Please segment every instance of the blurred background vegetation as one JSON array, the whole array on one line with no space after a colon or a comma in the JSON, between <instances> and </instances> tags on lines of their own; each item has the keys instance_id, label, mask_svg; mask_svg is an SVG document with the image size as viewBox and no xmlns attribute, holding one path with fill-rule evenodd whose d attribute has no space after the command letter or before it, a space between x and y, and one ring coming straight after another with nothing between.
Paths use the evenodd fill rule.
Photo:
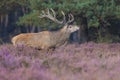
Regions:
<instances>
[{"instance_id":1,"label":"blurred background vegetation","mask_svg":"<svg viewBox=\"0 0 120 80\"><path fill-rule=\"evenodd\" d=\"M48 19L40 19L38 16L40 15L42 10L46 10L48 8L52 8L56 11L58 19L62 19L61 11L63 11L67 14L71 13L74 15L75 19L74 25L75 24L76 24L80 26L80 30L77 32L73 33L70 39L73 42L77 42L81 43L89 41L100 42L109 42L107 43L116 42L120 42L120 0L0 0L0 43L9 42L10 42L11 37L20 33L37 32L44 30L56 30L60 28L61 26Z\"/></svg>"}]
</instances>

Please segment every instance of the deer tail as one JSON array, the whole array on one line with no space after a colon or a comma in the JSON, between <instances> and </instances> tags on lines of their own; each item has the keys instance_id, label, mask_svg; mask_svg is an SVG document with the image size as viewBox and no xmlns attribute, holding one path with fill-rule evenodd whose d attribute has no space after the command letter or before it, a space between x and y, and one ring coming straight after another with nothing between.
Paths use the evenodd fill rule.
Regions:
<instances>
[{"instance_id":1,"label":"deer tail","mask_svg":"<svg viewBox=\"0 0 120 80\"><path fill-rule=\"evenodd\" d=\"M16 35L15 37L13 37L11 41L14 46L15 46L18 38Z\"/></svg>"}]
</instances>

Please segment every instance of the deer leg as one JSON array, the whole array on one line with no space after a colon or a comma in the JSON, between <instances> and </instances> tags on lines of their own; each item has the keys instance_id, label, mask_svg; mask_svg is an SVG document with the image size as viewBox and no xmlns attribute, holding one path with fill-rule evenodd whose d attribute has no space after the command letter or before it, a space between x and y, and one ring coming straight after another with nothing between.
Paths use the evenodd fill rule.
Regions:
<instances>
[{"instance_id":1,"label":"deer leg","mask_svg":"<svg viewBox=\"0 0 120 80\"><path fill-rule=\"evenodd\" d=\"M65 41L63 45L62 46L62 47L66 47L66 46L68 43L68 41Z\"/></svg>"}]
</instances>

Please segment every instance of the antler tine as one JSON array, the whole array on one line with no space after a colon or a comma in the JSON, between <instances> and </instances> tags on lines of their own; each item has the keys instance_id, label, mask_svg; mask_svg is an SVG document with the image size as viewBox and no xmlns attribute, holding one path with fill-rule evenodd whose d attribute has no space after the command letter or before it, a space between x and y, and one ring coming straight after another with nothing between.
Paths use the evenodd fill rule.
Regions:
<instances>
[{"instance_id":1,"label":"antler tine","mask_svg":"<svg viewBox=\"0 0 120 80\"><path fill-rule=\"evenodd\" d=\"M56 18L56 14L55 11L51 8L50 10L52 11L54 18Z\"/></svg>"},{"instance_id":2,"label":"antler tine","mask_svg":"<svg viewBox=\"0 0 120 80\"><path fill-rule=\"evenodd\" d=\"M62 10L61 12L63 16L63 23L66 23L66 19L65 14Z\"/></svg>"},{"instance_id":3,"label":"antler tine","mask_svg":"<svg viewBox=\"0 0 120 80\"><path fill-rule=\"evenodd\" d=\"M49 9L47 7L47 13L45 14L49 15L50 13Z\"/></svg>"},{"instance_id":4,"label":"antler tine","mask_svg":"<svg viewBox=\"0 0 120 80\"><path fill-rule=\"evenodd\" d=\"M39 14L41 15L37 17L41 18L48 17L50 15L49 10L47 7L47 14L46 12L42 10L42 14Z\"/></svg>"},{"instance_id":5,"label":"antler tine","mask_svg":"<svg viewBox=\"0 0 120 80\"><path fill-rule=\"evenodd\" d=\"M41 13L40 16L37 17L42 18L46 16L45 11L42 11L42 15Z\"/></svg>"},{"instance_id":6,"label":"antler tine","mask_svg":"<svg viewBox=\"0 0 120 80\"><path fill-rule=\"evenodd\" d=\"M68 23L70 23L74 21L74 16L70 13L68 16L69 18L67 22Z\"/></svg>"}]
</instances>

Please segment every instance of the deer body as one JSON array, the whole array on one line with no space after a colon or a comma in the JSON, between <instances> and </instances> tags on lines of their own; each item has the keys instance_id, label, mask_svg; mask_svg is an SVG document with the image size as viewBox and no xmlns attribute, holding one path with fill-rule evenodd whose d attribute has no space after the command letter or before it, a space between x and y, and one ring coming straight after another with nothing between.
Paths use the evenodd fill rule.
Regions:
<instances>
[{"instance_id":1,"label":"deer body","mask_svg":"<svg viewBox=\"0 0 120 80\"><path fill-rule=\"evenodd\" d=\"M12 38L12 41L13 45L22 45L29 46L39 49L43 49L47 50L49 49L58 47L66 43L68 40L71 33L79 29L79 27L75 25L71 25L65 24L60 30L56 31L44 31L36 33L28 33L20 34Z\"/></svg>"}]
</instances>

